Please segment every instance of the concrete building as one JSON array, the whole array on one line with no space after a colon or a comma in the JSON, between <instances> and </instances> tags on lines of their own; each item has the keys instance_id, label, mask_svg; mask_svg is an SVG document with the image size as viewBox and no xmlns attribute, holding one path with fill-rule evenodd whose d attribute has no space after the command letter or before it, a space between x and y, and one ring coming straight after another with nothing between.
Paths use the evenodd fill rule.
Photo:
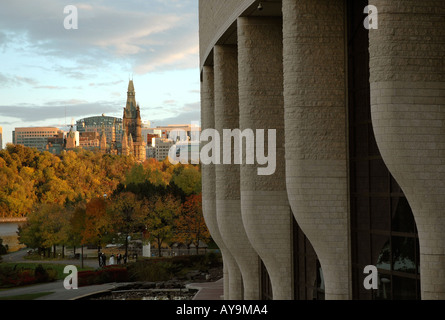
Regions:
<instances>
[{"instance_id":1,"label":"concrete building","mask_svg":"<svg viewBox=\"0 0 445 320\"><path fill-rule=\"evenodd\" d=\"M172 124L165 126L159 126L151 129L156 130L157 133L160 132L161 137L167 138L178 141L199 140L197 137L202 129L198 125L192 124Z\"/></svg>"},{"instance_id":2,"label":"concrete building","mask_svg":"<svg viewBox=\"0 0 445 320\"><path fill-rule=\"evenodd\" d=\"M202 165L203 213L213 238L221 250L224 262L224 299L445 299L445 215L442 209L445 204L445 46L445 1L385 0L199 0L202 129L215 129L222 135L222 129L276 130L276 171L270 175L257 175L258 163L227 164L217 161ZM365 266L374 265L378 271L376 289L364 287Z\"/></svg>"},{"instance_id":3,"label":"concrete building","mask_svg":"<svg viewBox=\"0 0 445 320\"><path fill-rule=\"evenodd\" d=\"M83 136L84 144L88 144L90 147L95 145L96 143L92 141L87 142L88 139L92 137L92 135L85 135L85 133L93 132L97 132L100 136L104 130L105 133L108 149L110 153L119 153L121 146L122 142L123 128L122 119L117 117L107 116L104 113L100 116L94 116L81 119L76 121L76 128L79 133L79 136Z\"/></svg>"},{"instance_id":4,"label":"concrete building","mask_svg":"<svg viewBox=\"0 0 445 320\"><path fill-rule=\"evenodd\" d=\"M156 137L152 138L152 144L151 144L154 149L155 158L159 161L162 161L166 159L169 153L170 148L175 144L175 142L171 140L164 138L159 137ZM152 154L151 151L150 154Z\"/></svg>"},{"instance_id":5,"label":"concrete building","mask_svg":"<svg viewBox=\"0 0 445 320\"><path fill-rule=\"evenodd\" d=\"M60 129L53 127L20 127L15 129L12 134L13 140L13 144L19 144L28 147L32 148L36 148L40 151L45 151L48 143L48 138L59 137L61 133L63 139L63 133Z\"/></svg>"}]
</instances>

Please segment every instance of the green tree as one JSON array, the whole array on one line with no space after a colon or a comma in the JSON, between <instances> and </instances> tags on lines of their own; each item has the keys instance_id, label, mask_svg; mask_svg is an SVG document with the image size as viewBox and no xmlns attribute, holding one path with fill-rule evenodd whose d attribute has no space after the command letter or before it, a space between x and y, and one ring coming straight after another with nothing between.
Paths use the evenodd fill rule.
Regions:
<instances>
[{"instance_id":1,"label":"green tree","mask_svg":"<svg viewBox=\"0 0 445 320\"><path fill-rule=\"evenodd\" d=\"M174 221L179 215L181 208L181 203L177 198L170 194L155 196L152 200L147 203L147 211L146 222L149 240L154 241L157 245L159 257L161 255L161 251L162 245L174 237Z\"/></svg>"},{"instance_id":2,"label":"green tree","mask_svg":"<svg viewBox=\"0 0 445 320\"><path fill-rule=\"evenodd\" d=\"M202 186L201 183L201 174L198 166L190 165L179 166L174 172L172 180L176 186L177 185L186 195L195 194L200 194Z\"/></svg>"}]
</instances>

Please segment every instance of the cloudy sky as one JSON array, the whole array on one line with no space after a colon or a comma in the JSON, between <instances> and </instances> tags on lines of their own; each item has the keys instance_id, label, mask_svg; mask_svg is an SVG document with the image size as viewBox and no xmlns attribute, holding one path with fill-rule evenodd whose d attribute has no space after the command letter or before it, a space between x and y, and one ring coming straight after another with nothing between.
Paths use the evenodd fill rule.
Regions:
<instances>
[{"instance_id":1,"label":"cloudy sky","mask_svg":"<svg viewBox=\"0 0 445 320\"><path fill-rule=\"evenodd\" d=\"M0 13L0 124L3 128L3 145L12 141L11 131L16 127L31 126L54 126L61 127L83 117L103 114L121 117L125 104L129 78L133 78L137 101L140 105L142 119L152 121L152 126L169 124L188 123L199 119L198 0L96 0L80 1L48 0L15 0L2 2ZM69 5L77 7L78 29L64 29L64 19L71 23L70 12L64 13L64 8Z\"/></svg>"}]
</instances>

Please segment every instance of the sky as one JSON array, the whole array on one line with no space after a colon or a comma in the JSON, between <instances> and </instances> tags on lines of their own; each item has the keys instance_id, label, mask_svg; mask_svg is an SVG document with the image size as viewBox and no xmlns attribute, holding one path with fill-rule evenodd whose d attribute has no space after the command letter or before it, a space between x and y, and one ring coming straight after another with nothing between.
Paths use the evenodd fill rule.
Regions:
<instances>
[{"instance_id":1,"label":"sky","mask_svg":"<svg viewBox=\"0 0 445 320\"><path fill-rule=\"evenodd\" d=\"M141 109L141 119L151 121L152 128L159 125L189 123L200 120L199 102L200 98L198 22L198 0L96 0L80 1L48 0L0 0L0 125L3 129L3 146L12 141L12 131L15 127L44 126L62 127L84 117L102 115L121 117L126 101L128 81L133 78L137 101ZM73 11L64 11L65 6L74 5L77 9L77 29L66 29L65 25L73 25Z\"/></svg>"}]
</instances>

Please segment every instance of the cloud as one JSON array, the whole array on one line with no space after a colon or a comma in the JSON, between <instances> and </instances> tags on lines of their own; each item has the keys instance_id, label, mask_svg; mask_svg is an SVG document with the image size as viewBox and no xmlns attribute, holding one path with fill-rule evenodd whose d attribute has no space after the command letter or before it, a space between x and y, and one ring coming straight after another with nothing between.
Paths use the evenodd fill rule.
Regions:
<instances>
[{"instance_id":1,"label":"cloud","mask_svg":"<svg viewBox=\"0 0 445 320\"><path fill-rule=\"evenodd\" d=\"M122 106L114 102L101 101L92 103L90 102L84 102L73 100L66 101L50 102L44 105L14 105L6 106L4 105L0 106L0 117L16 118L24 122L33 122L64 118L66 111L66 116L70 118L79 118L89 116L103 114L101 113L111 114L121 112Z\"/></svg>"},{"instance_id":2,"label":"cloud","mask_svg":"<svg viewBox=\"0 0 445 320\"><path fill-rule=\"evenodd\" d=\"M182 107L182 111L186 112L200 110L200 102L198 101L199 102L185 104L183 108Z\"/></svg>"},{"instance_id":3,"label":"cloud","mask_svg":"<svg viewBox=\"0 0 445 320\"><path fill-rule=\"evenodd\" d=\"M110 86L122 83L125 81L121 80L117 80L119 81L114 81L98 83L89 83L89 86L97 87L106 86Z\"/></svg>"},{"instance_id":4,"label":"cloud","mask_svg":"<svg viewBox=\"0 0 445 320\"><path fill-rule=\"evenodd\" d=\"M66 87L57 86L45 85L41 85L39 86L35 86L32 88L37 89L48 89L53 90L66 89Z\"/></svg>"},{"instance_id":5,"label":"cloud","mask_svg":"<svg viewBox=\"0 0 445 320\"><path fill-rule=\"evenodd\" d=\"M36 80L28 77L14 76L0 73L0 84L6 87L12 86L27 85L37 85L38 83Z\"/></svg>"},{"instance_id":6,"label":"cloud","mask_svg":"<svg viewBox=\"0 0 445 320\"><path fill-rule=\"evenodd\" d=\"M172 124L190 124L193 122L199 122L201 118L200 113L201 112L197 110L195 111L185 112L177 114L176 116L165 118L154 119L152 122L153 122L155 126L160 126Z\"/></svg>"},{"instance_id":7,"label":"cloud","mask_svg":"<svg viewBox=\"0 0 445 320\"><path fill-rule=\"evenodd\" d=\"M172 124L189 124L192 122L200 121L201 117L200 112L200 102L196 102L194 103L188 103L184 105L184 106L180 108L176 108L175 115L171 116L166 116L152 119L156 126ZM154 112L151 112L151 116L155 116L158 115Z\"/></svg>"},{"instance_id":8,"label":"cloud","mask_svg":"<svg viewBox=\"0 0 445 320\"><path fill-rule=\"evenodd\" d=\"M132 65L135 72L141 74L157 70L161 70L198 67L198 8L196 0L168 1L130 1L110 0L105 2L98 0L86 3L73 1L78 10L78 30L64 30L63 21L67 15L62 12L66 2L59 0L30 0L26 1L4 1L0 15L0 45L6 38L15 39L14 46L46 56L67 59L76 64L96 68L105 66L117 57ZM80 71L70 70L69 75L81 78L84 74Z\"/></svg>"}]
</instances>

